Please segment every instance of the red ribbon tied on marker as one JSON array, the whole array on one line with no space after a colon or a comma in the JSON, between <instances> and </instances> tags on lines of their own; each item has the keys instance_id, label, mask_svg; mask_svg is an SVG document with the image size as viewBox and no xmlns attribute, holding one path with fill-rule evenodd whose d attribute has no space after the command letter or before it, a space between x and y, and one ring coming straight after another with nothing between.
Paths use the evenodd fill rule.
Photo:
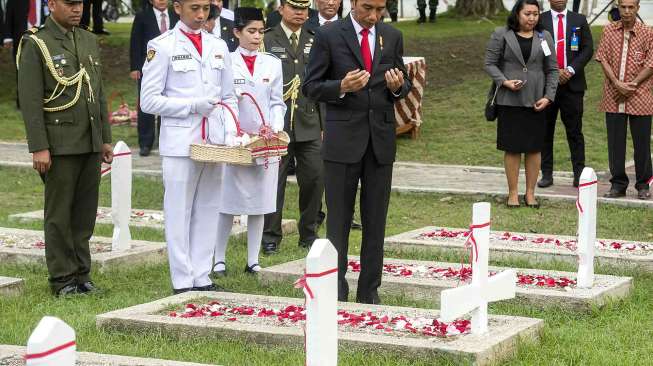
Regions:
<instances>
[{"instance_id":1,"label":"red ribbon tied on marker","mask_svg":"<svg viewBox=\"0 0 653 366\"><path fill-rule=\"evenodd\" d=\"M469 230L470 228L470 233L465 243L464 242L464 247L468 247L469 243L471 243L470 265L472 261L477 262L478 260L478 249L476 240L474 236L474 229L478 229L483 228L490 226L491 222L489 221L486 223L474 225L470 225Z\"/></svg>"},{"instance_id":2,"label":"red ribbon tied on marker","mask_svg":"<svg viewBox=\"0 0 653 366\"><path fill-rule=\"evenodd\" d=\"M649 186L649 187L653 186L653 176L651 176L647 182L647 183Z\"/></svg>"},{"instance_id":3,"label":"red ribbon tied on marker","mask_svg":"<svg viewBox=\"0 0 653 366\"><path fill-rule=\"evenodd\" d=\"M310 287L307 282L307 278L316 278L323 277L330 274L338 272L338 268L334 268L332 269L318 273L306 273L301 277L294 282L294 287L303 289L305 295L311 299L314 299L314 295Z\"/></svg>"},{"instance_id":4,"label":"red ribbon tied on marker","mask_svg":"<svg viewBox=\"0 0 653 366\"><path fill-rule=\"evenodd\" d=\"M580 190L585 187L593 185L598 183L598 181L596 180L594 181L588 182L580 184L578 188L578 193L576 202L576 206L578 210L582 215L584 212L583 208L580 202Z\"/></svg>"},{"instance_id":5,"label":"red ribbon tied on marker","mask_svg":"<svg viewBox=\"0 0 653 366\"><path fill-rule=\"evenodd\" d=\"M43 352L30 354L26 354L24 357L25 360L37 359L46 357L53 354L76 345L76 341L71 341L67 343L66 343Z\"/></svg>"}]
</instances>

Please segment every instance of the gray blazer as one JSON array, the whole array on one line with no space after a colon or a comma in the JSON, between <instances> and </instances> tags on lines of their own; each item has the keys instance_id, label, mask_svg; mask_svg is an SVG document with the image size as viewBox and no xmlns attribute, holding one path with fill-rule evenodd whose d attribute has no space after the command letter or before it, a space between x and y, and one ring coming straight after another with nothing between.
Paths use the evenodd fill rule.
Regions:
<instances>
[{"instance_id":1,"label":"gray blazer","mask_svg":"<svg viewBox=\"0 0 653 366\"><path fill-rule=\"evenodd\" d=\"M524 87L518 91L514 92L502 86L497 92L495 103L499 105L532 107L537 100L545 97L552 101L554 100L559 76L554 44L550 33L546 31L536 32L533 38L531 54L528 60L524 60L514 31L505 27L496 28L487 45L485 61L485 70L499 87L506 80L522 80L527 81ZM542 39L546 41L551 52L550 56L545 56L541 45Z\"/></svg>"}]
</instances>

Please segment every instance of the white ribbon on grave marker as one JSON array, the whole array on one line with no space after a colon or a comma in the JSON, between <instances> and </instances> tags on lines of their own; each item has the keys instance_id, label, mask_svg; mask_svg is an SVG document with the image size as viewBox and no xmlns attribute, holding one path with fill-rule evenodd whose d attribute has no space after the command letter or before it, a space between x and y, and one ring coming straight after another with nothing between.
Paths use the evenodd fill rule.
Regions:
<instances>
[{"instance_id":1,"label":"white ribbon on grave marker","mask_svg":"<svg viewBox=\"0 0 653 366\"><path fill-rule=\"evenodd\" d=\"M112 208L111 216L114 226L112 242L112 251L122 251L131 249L131 236L129 226L131 211L132 177L132 157L130 149L123 141L119 141L114 148L114 158L111 169L112 173L111 184Z\"/></svg>"},{"instance_id":2,"label":"white ribbon on grave marker","mask_svg":"<svg viewBox=\"0 0 653 366\"><path fill-rule=\"evenodd\" d=\"M585 167L581 175L579 181L577 205L578 211L578 232L577 243L578 263L577 286L581 288L592 288L594 280L594 256L595 252L597 205L598 182L596 174L592 168Z\"/></svg>"},{"instance_id":3,"label":"white ribbon on grave marker","mask_svg":"<svg viewBox=\"0 0 653 366\"><path fill-rule=\"evenodd\" d=\"M489 278L488 265L490 229L490 203L482 202L473 204L473 212L472 231L474 247L472 247L475 259L471 261L472 269L472 283L467 285L441 291L441 305L440 316L442 321L449 322L472 312L471 327L472 334L482 334L488 332L488 324L487 303L496 301L514 298L516 289L516 271L511 269L503 271Z\"/></svg>"},{"instance_id":4,"label":"white ribbon on grave marker","mask_svg":"<svg viewBox=\"0 0 653 366\"><path fill-rule=\"evenodd\" d=\"M55 317L45 316L41 320L29 338L27 344L27 351L25 356L26 366L75 366L77 359L76 350L75 331L63 321Z\"/></svg>"},{"instance_id":5,"label":"white ribbon on grave marker","mask_svg":"<svg viewBox=\"0 0 653 366\"><path fill-rule=\"evenodd\" d=\"M302 289L305 295L305 306L306 318L304 330L305 338L306 366L337 366L338 345L337 330L338 332L337 305L338 270L337 265L338 253L329 240L325 239L317 239L313 244L306 258L306 269L304 275L294 283L294 287Z\"/></svg>"}]
</instances>

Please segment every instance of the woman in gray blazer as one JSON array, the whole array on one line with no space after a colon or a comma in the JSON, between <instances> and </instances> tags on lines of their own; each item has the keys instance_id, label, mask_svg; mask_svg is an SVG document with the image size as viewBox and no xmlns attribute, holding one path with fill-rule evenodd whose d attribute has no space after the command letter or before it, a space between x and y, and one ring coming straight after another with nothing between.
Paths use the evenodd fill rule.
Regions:
<instances>
[{"instance_id":1,"label":"woman in gray blazer","mask_svg":"<svg viewBox=\"0 0 653 366\"><path fill-rule=\"evenodd\" d=\"M535 187L539 171L542 150L544 142L546 122L544 109L554 100L558 81L558 74L554 43L551 35L546 31L542 30L538 24L540 10L538 0L518 0L512 10L505 27L497 28L492 35L486 49L485 69L497 85L497 91L495 101L498 111L497 136L497 149L504 151L504 166L509 188L507 207L519 207L518 178L521 161L521 154L525 154L526 185L525 204L530 207L539 207L535 194Z\"/></svg>"}]
</instances>

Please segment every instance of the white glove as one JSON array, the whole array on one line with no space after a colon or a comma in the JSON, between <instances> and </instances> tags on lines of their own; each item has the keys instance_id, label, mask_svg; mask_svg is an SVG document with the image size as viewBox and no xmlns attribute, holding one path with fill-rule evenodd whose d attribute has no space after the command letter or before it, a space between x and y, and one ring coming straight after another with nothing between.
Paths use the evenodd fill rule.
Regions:
<instances>
[{"instance_id":1,"label":"white glove","mask_svg":"<svg viewBox=\"0 0 653 366\"><path fill-rule=\"evenodd\" d=\"M224 143L226 146L230 147L237 146L237 137L234 135L230 133L226 133L228 134L225 134Z\"/></svg>"},{"instance_id":2,"label":"white glove","mask_svg":"<svg viewBox=\"0 0 653 366\"><path fill-rule=\"evenodd\" d=\"M194 101L191 107L191 112L199 114L205 117L209 117L210 115L216 107L216 105L212 103L216 102L211 98L202 98Z\"/></svg>"},{"instance_id":3,"label":"white glove","mask_svg":"<svg viewBox=\"0 0 653 366\"><path fill-rule=\"evenodd\" d=\"M271 128L274 134L281 132L282 130L283 132L283 125L279 126L272 124Z\"/></svg>"},{"instance_id":4,"label":"white glove","mask_svg":"<svg viewBox=\"0 0 653 366\"><path fill-rule=\"evenodd\" d=\"M243 135L239 137L236 137L236 139L239 145L245 146L251 142L251 138L250 137L247 133L243 133Z\"/></svg>"}]
</instances>

